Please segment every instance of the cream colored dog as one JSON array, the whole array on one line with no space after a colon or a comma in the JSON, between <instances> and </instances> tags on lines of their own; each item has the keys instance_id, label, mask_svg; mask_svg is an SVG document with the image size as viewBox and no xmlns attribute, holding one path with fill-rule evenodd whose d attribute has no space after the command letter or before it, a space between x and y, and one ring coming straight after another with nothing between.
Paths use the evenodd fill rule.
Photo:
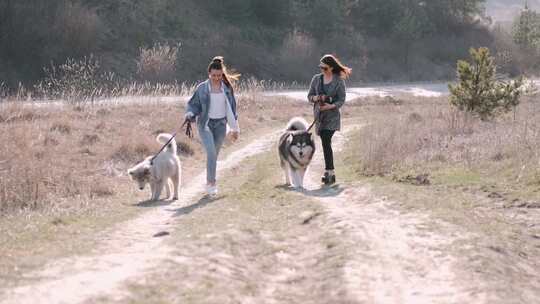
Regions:
<instances>
[{"instance_id":1,"label":"cream colored dog","mask_svg":"<svg viewBox=\"0 0 540 304\"><path fill-rule=\"evenodd\" d=\"M167 199L169 199L171 194L171 181L174 189L173 200L177 200L180 186L181 172L181 165L180 160L177 155L177 148L176 141L172 139L168 146L151 161L153 156L150 156L127 171L132 180L137 182L140 190L143 190L146 184L150 184L152 195L150 199L154 201L159 200L164 186L166 190ZM161 133L156 138L159 143L164 144L170 139L172 135L165 133Z\"/></svg>"}]
</instances>

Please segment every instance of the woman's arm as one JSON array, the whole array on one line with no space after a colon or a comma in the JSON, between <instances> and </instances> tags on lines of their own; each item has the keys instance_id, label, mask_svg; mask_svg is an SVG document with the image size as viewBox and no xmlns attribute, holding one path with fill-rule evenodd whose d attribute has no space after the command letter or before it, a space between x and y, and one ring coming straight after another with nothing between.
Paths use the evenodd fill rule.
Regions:
<instances>
[{"instance_id":1,"label":"woman's arm","mask_svg":"<svg viewBox=\"0 0 540 304\"><path fill-rule=\"evenodd\" d=\"M234 115L235 120L239 120L238 119L237 105L235 96L233 92L231 92L230 95L232 99L231 108L232 112Z\"/></svg>"},{"instance_id":2,"label":"woman's arm","mask_svg":"<svg viewBox=\"0 0 540 304\"><path fill-rule=\"evenodd\" d=\"M338 85L336 93L336 98L333 102L333 104L335 107L336 108L341 108L345 102L346 98L346 90L345 81L342 79L340 79Z\"/></svg>"},{"instance_id":3,"label":"woman's arm","mask_svg":"<svg viewBox=\"0 0 540 304\"><path fill-rule=\"evenodd\" d=\"M200 102L199 94L198 94L200 86L195 90L195 91L193 95L188 102L186 110L185 117L191 121L194 121L195 117L199 115L202 111L202 108Z\"/></svg>"},{"instance_id":4,"label":"woman's arm","mask_svg":"<svg viewBox=\"0 0 540 304\"><path fill-rule=\"evenodd\" d=\"M235 141L239 138L239 134L240 130L238 120L238 115L236 111L236 102L233 94L231 92L231 102L226 102L227 108L227 112L226 116L227 122L228 125L231 130L231 136L233 141Z\"/></svg>"},{"instance_id":5,"label":"woman's arm","mask_svg":"<svg viewBox=\"0 0 540 304\"><path fill-rule=\"evenodd\" d=\"M232 131L235 132L239 132L240 130L238 122L238 116L235 109L235 105L234 96L233 97L231 93L232 98L232 102L226 102L227 106L227 114L226 112L227 123Z\"/></svg>"},{"instance_id":6,"label":"woman's arm","mask_svg":"<svg viewBox=\"0 0 540 304\"><path fill-rule=\"evenodd\" d=\"M318 101L317 86L317 75L315 75L312 79L310 86L310 88L308 94L308 100L310 103L314 103Z\"/></svg>"},{"instance_id":7,"label":"woman's arm","mask_svg":"<svg viewBox=\"0 0 540 304\"><path fill-rule=\"evenodd\" d=\"M240 132L239 124L237 119L234 116L230 107L228 107L227 114L227 123L229 126L232 132Z\"/></svg>"}]
</instances>

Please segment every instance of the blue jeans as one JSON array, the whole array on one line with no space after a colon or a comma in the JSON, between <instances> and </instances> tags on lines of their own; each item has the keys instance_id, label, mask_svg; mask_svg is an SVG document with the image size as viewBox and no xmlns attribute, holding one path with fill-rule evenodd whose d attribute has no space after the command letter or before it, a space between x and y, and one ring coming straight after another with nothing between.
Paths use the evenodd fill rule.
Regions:
<instances>
[{"instance_id":1,"label":"blue jeans","mask_svg":"<svg viewBox=\"0 0 540 304\"><path fill-rule=\"evenodd\" d=\"M207 183L215 183L216 179L217 159L224 140L226 135L226 119L224 118L222 119L210 119L208 122L208 128L198 128L200 138L206 151L207 157Z\"/></svg>"}]
</instances>

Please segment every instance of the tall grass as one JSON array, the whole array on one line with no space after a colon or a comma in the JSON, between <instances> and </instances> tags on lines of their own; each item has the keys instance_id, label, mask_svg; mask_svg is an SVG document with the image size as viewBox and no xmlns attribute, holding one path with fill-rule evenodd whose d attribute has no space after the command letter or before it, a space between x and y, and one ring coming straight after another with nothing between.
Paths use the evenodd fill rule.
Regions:
<instances>
[{"instance_id":1,"label":"tall grass","mask_svg":"<svg viewBox=\"0 0 540 304\"><path fill-rule=\"evenodd\" d=\"M536 183L540 182L540 124L539 105L531 97L518 107L516 113L501 117L494 121L484 121L476 120L448 106L446 98L441 98L439 102L417 104L409 102L399 106L384 105L380 106L370 106L369 115L366 126L357 137L356 156L359 173L366 175L389 175L403 171L417 171L417 173L427 173L438 168L459 167L487 172L498 172L504 169L514 180L529 178L529 182Z\"/></svg>"},{"instance_id":2,"label":"tall grass","mask_svg":"<svg viewBox=\"0 0 540 304\"><path fill-rule=\"evenodd\" d=\"M10 91L4 83L0 83L0 101L65 101L69 103L91 103L107 99L126 97L189 96L195 91L196 83L180 82L174 81L162 82L158 81L174 68L173 54L179 50L160 45L148 50L142 50L139 66L141 77L137 80L127 80L118 78L113 72L101 72L100 62L92 56L86 57L80 60L68 59L63 65L45 68L46 77L32 88L26 88L21 83L16 91ZM266 91L280 91L288 89L303 88L308 84L293 82L288 83L268 80L260 80L253 77L246 77L235 84L236 92L243 95L254 96Z\"/></svg>"},{"instance_id":3,"label":"tall grass","mask_svg":"<svg viewBox=\"0 0 540 304\"><path fill-rule=\"evenodd\" d=\"M35 210L39 212L75 210L92 206L94 197L112 198L123 193L117 191L117 185L129 183L125 175L126 169L158 150L159 146L154 137L159 133L178 129L184 109L180 103L154 103L138 102L123 104L110 103L86 104L64 104L60 106L35 105L30 103L6 102L0 104L0 160L0 215L25 210ZM286 120L291 115L300 115L309 109L294 103L287 105L287 111L283 111L284 99L269 97L260 94L266 83L253 80L248 84L239 84L238 106L243 135L253 133L260 128L266 128L277 120ZM183 172L189 172L198 163L204 162L204 154L196 136L193 141L180 136L177 140L182 157L190 160L183 163ZM126 94L143 93L139 86L133 86ZM191 87L179 87L174 90L192 90Z\"/></svg>"},{"instance_id":4,"label":"tall grass","mask_svg":"<svg viewBox=\"0 0 540 304\"><path fill-rule=\"evenodd\" d=\"M44 210L69 208L62 201L72 199L78 202L90 200L97 196L117 196L114 186L127 168L157 150L158 146L154 139L157 133L177 129L182 115L181 105L174 103L108 103L104 98L130 97L187 96L193 93L195 85L185 83L165 84L147 81L120 82L113 74L101 74L99 63L92 56L79 61L71 60L59 67L51 67L48 78L32 90L28 90L21 85L15 94L0 90L4 97L0 106L0 140L3 144L0 148L0 214L10 213L19 210ZM287 84L248 78L236 84L238 104L243 128L249 129L298 111L293 105L284 112L280 106L284 100L264 96L263 92L269 90L281 90L298 84ZM29 100L33 97L69 101L60 107L36 106L31 103L12 101ZM200 158L202 154L199 144L179 141L180 150L191 157Z\"/></svg>"},{"instance_id":5,"label":"tall grass","mask_svg":"<svg viewBox=\"0 0 540 304\"><path fill-rule=\"evenodd\" d=\"M178 118L178 113L174 106L153 105L137 106L132 105L115 107L102 106L90 107L68 106L60 108L54 107L38 107L17 103L8 103L0 106L0 140L4 143L0 147L0 214L13 212L19 210L48 210L78 208L85 202L96 197L117 195L114 186L127 167L141 160L158 149L158 144L155 140L156 133L165 129L172 129Z\"/></svg>"},{"instance_id":6,"label":"tall grass","mask_svg":"<svg viewBox=\"0 0 540 304\"><path fill-rule=\"evenodd\" d=\"M171 82L174 78L176 70L176 63L181 44L173 45L157 43L148 49L140 48L140 53L137 62L137 74L138 78L148 82L155 83Z\"/></svg>"}]
</instances>

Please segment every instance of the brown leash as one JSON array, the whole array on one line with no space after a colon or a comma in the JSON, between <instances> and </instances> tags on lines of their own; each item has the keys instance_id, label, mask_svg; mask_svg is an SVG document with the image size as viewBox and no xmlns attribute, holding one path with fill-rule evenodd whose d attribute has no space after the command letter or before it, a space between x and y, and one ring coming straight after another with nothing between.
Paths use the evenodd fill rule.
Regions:
<instances>
[{"instance_id":1,"label":"brown leash","mask_svg":"<svg viewBox=\"0 0 540 304\"><path fill-rule=\"evenodd\" d=\"M318 118L314 119L313 123L310 125L306 132L308 132L313 128L316 123L318 119L316 119Z\"/></svg>"}]
</instances>

